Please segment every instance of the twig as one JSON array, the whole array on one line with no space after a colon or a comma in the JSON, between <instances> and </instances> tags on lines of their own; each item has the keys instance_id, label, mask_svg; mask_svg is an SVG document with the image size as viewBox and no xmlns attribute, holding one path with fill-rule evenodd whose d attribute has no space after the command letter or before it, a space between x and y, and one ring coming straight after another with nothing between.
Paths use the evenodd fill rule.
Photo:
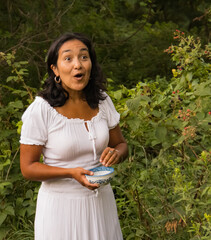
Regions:
<instances>
[{"instance_id":1,"label":"twig","mask_svg":"<svg viewBox=\"0 0 211 240\"><path fill-rule=\"evenodd\" d=\"M50 28L47 32L43 33L36 33L35 35L26 37L20 40L20 41L17 45L13 46L5 51L5 53L9 52L22 46L26 43L35 38L40 36L45 35L51 31L51 30ZM44 24L44 26L48 26L51 22L55 22L58 23L58 17L60 20L62 16L63 17L72 7L75 3L76 0L74 0L70 5L65 11L61 13L60 11L54 19L53 17L53 20L48 22ZM53 28L55 28L55 26L56 25L52 24Z\"/></svg>"},{"instance_id":2,"label":"twig","mask_svg":"<svg viewBox=\"0 0 211 240\"><path fill-rule=\"evenodd\" d=\"M150 8L146 19L144 23L141 25L139 27L135 32L128 37L124 39L114 43L112 41L112 43L96 44L97 45L102 46L100 45L105 46L111 46L111 45L113 46L120 45L126 42L133 37L145 26L149 19L149 15L150 17L152 7L150 5Z\"/></svg>"},{"instance_id":3,"label":"twig","mask_svg":"<svg viewBox=\"0 0 211 240\"><path fill-rule=\"evenodd\" d=\"M148 166L148 161L146 152L143 146L140 147L143 149L146 161L146 169Z\"/></svg>"},{"instance_id":4,"label":"twig","mask_svg":"<svg viewBox=\"0 0 211 240\"><path fill-rule=\"evenodd\" d=\"M74 0L71 4L60 16L60 18L68 12L72 7L74 5L76 0Z\"/></svg>"},{"instance_id":5,"label":"twig","mask_svg":"<svg viewBox=\"0 0 211 240\"><path fill-rule=\"evenodd\" d=\"M199 157L198 156L193 149L193 148L186 140L185 142L186 144L191 150L198 160Z\"/></svg>"},{"instance_id":6,"label":"twig","mask_svg":"<svg viewBox=\"0 0 211 240\"><path fill-rule=\"evenodd\" d=\"M10 171L13 163L20 149L20 147L19 147L14 156L7 171L6 178L5 176L5 181L7 181L9 174Z\"/></svg>"},{"instance_id":7,"label":"twig","mask_svg":"<svg viewBox=\"0 0 211 240\"><path fill-rule=\"evenodd\" d=\"M21 41L16 45L6 50L5 53L10 52L12 50L16 49L20 46L29 41L29 40L39 36L41 36L45 33L38 33L32 36L24 38L26 39L21 39Z\"/></svg>"},{"instance_id":8,"label":"twig","mask_svg":"<svg viewBox=\"0 0 211 240\"><path fill-rule=\"evenodd\" d=\"M210 10L209 9L205 9L205 11L203 15L199 17L194 18L193 21L193 22L196 21L201 21L205 16L209 14Z\"/></svg>"}]
</instances>

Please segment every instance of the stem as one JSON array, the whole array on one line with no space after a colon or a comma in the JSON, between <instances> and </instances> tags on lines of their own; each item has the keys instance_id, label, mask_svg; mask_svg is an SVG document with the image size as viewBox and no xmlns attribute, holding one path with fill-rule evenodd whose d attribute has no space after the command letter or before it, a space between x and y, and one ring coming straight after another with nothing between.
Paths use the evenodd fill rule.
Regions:
<instances>
[{"instance_id":1,"label":"stem","mask_svg":"<svg viewBox=\"0 0 211 240\"><path fill-rule=\"evenodd\" d=\"M33 101L34 98L33 97L32 93L30 89L25 83L23 79L22 75L19 74L16 68L14 70L16 73L18 77L23 85L24 89L25 88L29 95L31 101Z\"/></svg>"},{"instance_id":2,"label":"stem","mask_svg":"<svg viewBox=\"0 0 211 240\"><path fill-rule=\"evenodd\" d=\"M20 147L19 147L16 152L13 158L7 171L6 178L5 176L5 181L7 181L9 174L10 171L13 163L20 149Z\"/></svg>"},{"instance_id":3,"label":"stem","mask_svg":"<svg viewBox=\"0 0 211 240\"><path fill-rule=\"evenodd\" d=\"M193 148L186 140L185 142L186 144L191 150L198 160L199 157L198 156L193 149Z\"/></svg>"},{"instance_id":4,"label":"stem","mask_svg":"<svg viewBox=\"0 0 211 240\"><path fill-rule=\"evenodd\" d=\"M146 163L146 169L148 166L148 161L146 152L144 147L142 146L140 147L143 149L145 157Z\"/></svg>"},{"instance_id":5,"label":"stem","mask_svg":"<svg viewBox=\"0 0 211 240\"><path fill-rule=\"evenodd\" d=\"M135 192L134 192L136 196L136 200L134 195L133 194L134 200L135 201L136 201L138 205L139 215L140 221L142 220L144 223L145 227L149 232L150 228L149 230L150 225L146 218L144 218L142 209L143 205L142 206L139 196L138 191L139 190L135 189ZM147 236L145 236L145 240L151 239ZM151 213L150 215L152 216Z\"/></svg>"}]
</instances>

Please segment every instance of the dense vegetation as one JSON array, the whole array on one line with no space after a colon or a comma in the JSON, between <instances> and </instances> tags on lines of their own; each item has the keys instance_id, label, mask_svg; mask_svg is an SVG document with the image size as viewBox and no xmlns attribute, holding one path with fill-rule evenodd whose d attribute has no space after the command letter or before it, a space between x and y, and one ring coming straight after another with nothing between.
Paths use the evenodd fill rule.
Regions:
<instances>
[{"instance_id":1,"label":"dense vegetation","mask_svg":"<svg viewBox=\"0 0 211 240\"><path fill-rule=\"evenodd\" d=\"M7 0L0 4L0 22L1 44L0 62L2 67L0 74L1 79L0 84L0 240L21 239L33 239L33 223L37 193L40 184L24 180L20 173L19 162L19 135L21 127L21 114L33 100L45 77L45 55L51 41L61 33L68 31L84 32L94 40L99 60L109 81L108 91L121 115L121 126L129 145L130 153L128 161L116 167L117 175L112 184L115 193L124 239L192 240L199 239L208 240L211 236L211 134L211 92L210 57L211 53L210 38L210 16L209 1L202 0L186 1L127 0L89 1L82 0L68 1L63 0L33 1L15 1Z\"/></svg>"}]
</instances>

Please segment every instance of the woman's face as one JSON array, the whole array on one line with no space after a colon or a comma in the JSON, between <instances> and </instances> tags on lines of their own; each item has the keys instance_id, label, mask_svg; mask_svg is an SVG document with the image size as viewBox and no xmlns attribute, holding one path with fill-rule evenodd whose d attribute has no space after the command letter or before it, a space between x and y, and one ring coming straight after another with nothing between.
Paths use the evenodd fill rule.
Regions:
<instances>
[{"instance_id":1,"label":"woman's face","mask_svg":"<svg viewBox=\"0 0 211 240\"><path fill-rule=\"evenodd\" d=\"M74 39L75 40L70 40L64 43L60 48L58 54L57 66L52 65L51 67L54 72L56 76L59 76L62 82L62 87L66 90L71 94L71 92L80 91L81 91L85 88L89 81L92 65L92 64L87 46L85 44L78 40Z\"/></svg>"}]
</instances>

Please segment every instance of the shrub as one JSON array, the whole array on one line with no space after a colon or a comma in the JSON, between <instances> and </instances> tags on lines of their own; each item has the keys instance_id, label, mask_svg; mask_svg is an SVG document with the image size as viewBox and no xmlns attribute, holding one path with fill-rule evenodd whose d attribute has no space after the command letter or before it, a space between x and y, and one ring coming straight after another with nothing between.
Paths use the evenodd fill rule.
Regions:
<instances>
[{"instance_id":1,"label":"shrub","mask_svg":"<svg viewBox=\"0 0 211 240\"><path fill-rule=\"evenodd\" d=\"M24 180L21 174L19 164L19 136L18 132L20 132L21 124L20 120L23 112L26 107L33 99L35 93L35 89L31 88L25 84L25 78L28 72L25 67L28 63L24 61L18 62L15 61L15 52L6 54L2 53L0 55L0 62L12 75L7 78L7 85L0 84L1 99L0 100L0 180L0 239L31 239L29 238L24 238L23 232L27 237L27 231L33 240L33 236L31 233L33 230L33 221L35 210L35 203L37 191L37 184Z\"/></svg>"},{"instance_id":2,"label":"shrub","mask_svg":"<svg viewBox=\"0 0 211 240\"><path fill-rule=\"evenodd\" d=\"M117 109L121 114L121 127L128 142L130 155L127 162L116 166L117 175L113 183L123 233L126 240L133 239L166 239L170 240L183 239L201 239L206 240L210 239L211 225L211 181L210 176L211 148L210 144L211 140L211 111L210 106L211 94L210 59L210 45L202 47L199 39L195 39L191 36L186 37L183 33L177 30L174 37L178 42L165 50L172 58L175 67L172 71L172 79L168 79L157 76L155 80L148 80L138 83L132 90L120 85L119 90L113 90L111 78L109 92ZM7 85L0 84L1 97L0 102L0 231L0 239L33 239L33 222L35 210L35 205L39 184L24 180L20 172L19 163L19 136L21 125L20 118L26 107L33 101L36 90L25 84L28 71L27 62L16 62L15 53L1 54L1 62L10 73L7 79Z\"/></svg>"},{"instance_id":3,"label":"shrub","mask_svg":"<svg viewBox=\"0 0 211 240\"><path fill-rule=\"evenodd\" d=\"M211 215L210 211L211 203L210 199L211 195L210 163L211 159L211 111L210 107L211 97L211 80L209 58L210 60L210 46L202 47L199 39L195 40L192 36L185 37L183 33L177 30L173 36L179 43L171 46L164 52L171 54L175 67L172 71L173 75L170 81L158 76L156 80L138 84L134 89L127 89L123 86L117 91L110 89L110 93L121 116L121 126L124 130L124 134L129 144L130 152L129 161L117 167L118 174L114 184L123 232L126 240L131 239L185 239L210 239L211 227Z\"/></svg>"}]
</instances>

